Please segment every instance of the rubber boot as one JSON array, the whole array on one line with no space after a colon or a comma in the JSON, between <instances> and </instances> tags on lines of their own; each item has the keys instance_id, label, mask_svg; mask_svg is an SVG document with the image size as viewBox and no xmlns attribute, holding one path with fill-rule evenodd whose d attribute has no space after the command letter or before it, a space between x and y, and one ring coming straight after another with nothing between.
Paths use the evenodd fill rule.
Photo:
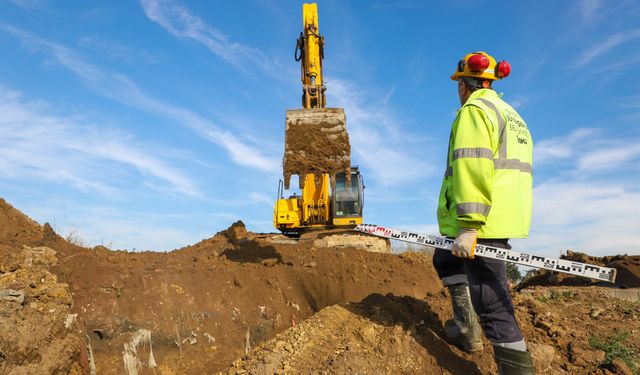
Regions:
<instances>
[{"instance_id":1,"label":"rubber boot","mask_svg":"<svg viewBox=\"0 0 640 375\"><path fill-rule=\"evenodd\" d=\"M453 319L445 321L444 330L447 340L469 353L483 350L483 345L481 337L481 328L478 322L477 316L473 308L469 291L468 284L449 285L448 287L451 297L453 312Z\"/></svg>"},{"instance_id":2,"label":"rubber boot","mask_svg":"<svg viewBox=\"0 0 640 375\"><path fill-rule=\"evenodd\" d=\"M535 374L530 351L523 351L507 348L496 346L494 346L495 358L497 365L499 375L533 375Z\"/></svg>"}]
</instances>

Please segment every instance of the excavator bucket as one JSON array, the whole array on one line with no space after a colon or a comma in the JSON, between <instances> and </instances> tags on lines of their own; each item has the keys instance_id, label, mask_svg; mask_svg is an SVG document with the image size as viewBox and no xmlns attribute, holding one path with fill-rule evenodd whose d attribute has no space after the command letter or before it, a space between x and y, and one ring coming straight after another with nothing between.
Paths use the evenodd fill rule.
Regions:
<instances>
[{"instance_id":1,"label":"excavator bucket","mask_svg":"<svg viewBox=\"0 0 640 375\"><path fill-rule=\"evenodd\" d=\"M343 108L315 108L307 109L288 110L286 114L285 135L285 151L283 161L284 182L285 188L289 188L291 175L295 174L299 175L300 189L304 188L305 175L314 174L316 183L320 182L323 173L328 173L333 187L335 185L335 173L345 173L350 180L350 147L349 138L346 128L346 118Z\"/></svg>"}]
</instances>

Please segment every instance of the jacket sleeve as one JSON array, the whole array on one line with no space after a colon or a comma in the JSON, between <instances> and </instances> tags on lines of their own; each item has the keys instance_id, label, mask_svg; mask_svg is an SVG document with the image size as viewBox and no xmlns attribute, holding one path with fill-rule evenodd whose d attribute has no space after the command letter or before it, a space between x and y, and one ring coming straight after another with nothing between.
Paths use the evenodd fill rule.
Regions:
<instances>
[{"instance_id":1,"label":"jacket sleeve","mask_svg":"<svg viewBox=\"0 0 640 375\"><path fill-rule=\"evenodd\" d=\"M453 134L450 161L453 171L452 181L453 199L456 206L457 217L460 227L478 229L485 224L490 211L494 176L493 150L497 150L497 145L493 145L493 136L494 128L486 113L479 107L472 105L467 105L460 110L453 128Z\"/></svg>"}]
</instances>

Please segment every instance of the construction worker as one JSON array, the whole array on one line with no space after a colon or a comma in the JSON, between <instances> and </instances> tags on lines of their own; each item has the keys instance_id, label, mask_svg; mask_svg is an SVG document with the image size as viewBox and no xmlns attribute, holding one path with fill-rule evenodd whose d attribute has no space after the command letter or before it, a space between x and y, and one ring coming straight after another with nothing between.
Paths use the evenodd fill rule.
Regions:
<instances>
[{"instance_id":1,"label":"construction worker","mask_svg":"<svg viewBox=\"0 0 640 375\"><path fill-rule=\"evenodd\" d=\"M445 334L449 340L468 352L482 351L481 329L494 348L499 374L533 374L532 359L516 320L507 282L505 265L503 261L484 258L474 258L475 243L510 249L509 238L524 238L528 236L531 213L532 185L532 140L526 124L519 114L492 89L492 83L509 75L511 66L505 61L499 62L484 52L469 53L460 61L451 79L457 81L461 105L451 130L446 170L440 193L437 213L440 233L454 239L453 251L435 250L434 265L439 276L450 292L454 318L445 323Z\"/></svg>"}]
</instances>

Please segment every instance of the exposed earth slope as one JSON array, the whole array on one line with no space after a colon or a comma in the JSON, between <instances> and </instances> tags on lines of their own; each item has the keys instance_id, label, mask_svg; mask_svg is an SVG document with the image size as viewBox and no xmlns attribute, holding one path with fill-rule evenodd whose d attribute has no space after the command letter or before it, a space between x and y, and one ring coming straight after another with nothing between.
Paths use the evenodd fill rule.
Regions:
<instances>
[{"instance_id":1,"label":"exposed earth slope","mask_svg":"<svg viewBox=\"0 0 640 375\"><path fill-rule=\"evenodd\" d=\"M308 241L297 242L275 234L248 233L241 222L197 244L169 252L138 252L114 251L100 246L90 249L71 244L55 234L49 225L41 226L0 199L0 331L5 338L0 345L0 373L20 374L43 373L90 373L93 365L99 374L209 374L213 373L382 374L490 374L496 372L489 343L481 355L469 356L443 341L442 324L451 314L446 290L436 277L429 255L412 253L398 254L378 253L347 247L323 247ZM514 295L517 314L541 373L600 374L623 371L634 364L610 360L597 344L615 338L627 349L640 348L640 306L636 300L611 297L610 288L599 286L542 286L531 283ZM633 259L621 258L614 261L626 262Z\"/></svg>"}]
</instances>

